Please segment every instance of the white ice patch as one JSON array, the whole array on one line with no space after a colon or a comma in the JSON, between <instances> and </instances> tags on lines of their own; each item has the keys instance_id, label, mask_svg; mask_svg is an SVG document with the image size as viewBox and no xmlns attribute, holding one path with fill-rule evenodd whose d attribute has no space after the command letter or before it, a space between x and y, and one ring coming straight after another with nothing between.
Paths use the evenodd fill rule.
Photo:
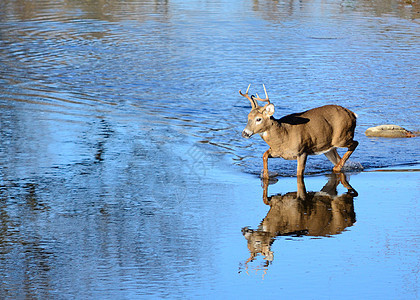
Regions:
<instances>
[{"instance_id":1,"label":"white ice patch","mask_svg":"<svg viewBox=\"0 0 420 300\"><path fill-rule=\"evenodd\" d=\"M342 169L342 171L362 171L364 169L360 162L349 161L348 159Z\"/></svg>"}]
</instances>

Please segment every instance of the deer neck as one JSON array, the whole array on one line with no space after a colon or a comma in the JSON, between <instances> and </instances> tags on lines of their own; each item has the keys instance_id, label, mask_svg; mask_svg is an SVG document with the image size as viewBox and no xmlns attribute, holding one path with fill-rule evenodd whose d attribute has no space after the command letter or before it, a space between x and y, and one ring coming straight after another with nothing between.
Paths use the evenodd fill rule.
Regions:
<instances>
[{"instance_id":1,"label":"deer neck","mask_svg":"<svg viewBox=\"0 0 420 300\"><path fill-rule=\"evenodd\" d=\"M281 138L284 134L285 133L285 129L282 125L277 119L271 118L266 130L264 132L260 133L260 135L265 142L271 147L273 147L275 143L278 143Z\"/></svg>"}]
</instances>

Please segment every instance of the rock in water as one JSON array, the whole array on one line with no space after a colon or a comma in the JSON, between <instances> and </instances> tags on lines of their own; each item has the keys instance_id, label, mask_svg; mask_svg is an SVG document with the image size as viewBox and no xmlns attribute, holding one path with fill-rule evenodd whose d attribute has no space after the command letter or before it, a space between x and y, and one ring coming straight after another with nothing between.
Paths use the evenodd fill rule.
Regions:
<instances>
[{"instance_id":1,"label":"rock in water","mask_svg":"<svg viewBox=\"0 0 420 300\"><path fill-rule=\"evenodd\" d=\"M382 125L378 126L369 128L365 131L365 135L371 137L379 137L394 138L398 138L415 137L416 135L402 127L397 125Z\"/></svg>"}]
</instances>

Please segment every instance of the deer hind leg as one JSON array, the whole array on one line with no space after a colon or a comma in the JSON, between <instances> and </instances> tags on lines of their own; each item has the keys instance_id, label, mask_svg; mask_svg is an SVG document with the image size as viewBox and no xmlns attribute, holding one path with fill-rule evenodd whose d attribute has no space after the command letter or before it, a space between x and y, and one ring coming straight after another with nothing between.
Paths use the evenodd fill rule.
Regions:
<instances>
[{"instance_id":1,"label":"deer hind leg","mask_svg":"<svg viewBox=\"0 0 420 300\"><path fill-rule=\"evenodd\" d=\"M339 174L340 178L340 181L344 187L348 190L348 194L353 195L351 196L357 197L358 195L357 191L353 188L347 180L347 179L344 173L340 173L342 174Z\"/></svg>"},{"instance_id":2,"label":"deer hind leg","mask_svg":"<svg viewBox=\"0 0 420 300\"><path fill-rule=\"evenodd\" d=\"M358 145L358 142L356 141L351 141L351 143L349 147L348 146L348 151L344 154L340 161L334 166L333 171L336 172L340 172L345 163L349 158L354 151Z\"/></svg>"},{"instance_id":3,"label":"deer hind leg","mask_svg":"<svg viewBox=\"0 0 420 300\"><path fill-rule=\"evenodd\" d=\"M331 161L334 166L338 164L341 159L341 158L337 152L336 148L334 148L327 152L323 154Z\"/></svg>"}]
</instances>

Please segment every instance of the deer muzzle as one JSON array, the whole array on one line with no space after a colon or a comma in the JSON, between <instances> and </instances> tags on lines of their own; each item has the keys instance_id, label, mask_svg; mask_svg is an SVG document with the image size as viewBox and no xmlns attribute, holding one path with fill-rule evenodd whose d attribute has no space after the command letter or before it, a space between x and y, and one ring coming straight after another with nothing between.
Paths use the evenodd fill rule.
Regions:
<instances>
[{"instance_id":1,"label":"deer muzzle","mask_svg":"<svg viewBox=\"0 0 420 300\"><path fill-rule=\"evenodd\" d=\"M242 131L242 137L246 138L250 138L253 134L253 132L246 128Z\"/></svg>"}]
</instances>

